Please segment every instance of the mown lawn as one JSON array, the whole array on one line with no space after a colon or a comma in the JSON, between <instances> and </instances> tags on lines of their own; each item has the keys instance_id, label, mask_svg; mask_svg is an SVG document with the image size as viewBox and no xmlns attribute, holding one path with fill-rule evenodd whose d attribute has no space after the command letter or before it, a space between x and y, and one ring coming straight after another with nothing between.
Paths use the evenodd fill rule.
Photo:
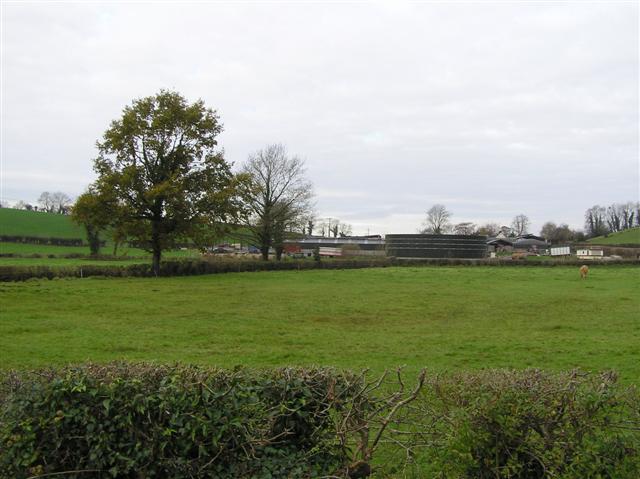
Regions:
<instances>
[{"instance_id":1,"label":"mown lawn","mask_svg":"<svg viewBox=\"0 0 640 479\"><path fill-rule=\"evenodd\" d=\"M2 368L23 368L89 360L102 361L117 359L194 362L224 366L331 365L347 368L371 368L375 371L404 364L411 373L425 366L436 371L502 367L537 367L556 370L579 367L591 370L618 369L624 382L640 382L640 271L637 267L599 266L591 268L589 279L581 282L576 267L447 267L393 268L332 271L322 270L226 274L175 278L31 280L25 283L0 283L0 361Z\"/></svg>"}]
</instances>

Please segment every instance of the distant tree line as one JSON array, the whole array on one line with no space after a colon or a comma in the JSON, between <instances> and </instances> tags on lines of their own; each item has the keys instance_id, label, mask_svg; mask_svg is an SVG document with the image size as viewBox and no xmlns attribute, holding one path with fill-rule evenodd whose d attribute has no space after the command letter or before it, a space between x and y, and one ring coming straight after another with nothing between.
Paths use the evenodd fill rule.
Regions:
<instances>
[{"instance_id":1,"label":"distant tree line","mask_svg":"<svg viewBox=\"0 0 640 479\"><path fill-rule=\"evenodd\" d=\"M571 229L567 223L557 224L551 221L544 223L540 231L539 235L554 244L579 241L598 236L602 236L632 228L640 227L640 202L629 202L623 203L615 203L609 206L602 206L596 205L586 210L584 231ZM489 237L494 237L501 234L506 237L515 238L529 233L531 223L527 215L521 214L515 216L509 226L501 226L495 222L488 222L481 225L471 222L452 223L451 219L453 215L443 204L435 204L427 211L425 219L419 233L427 234L485 235Z\"/></svg>"},{"instance_id":2,"label":"distant tree line","mask_svg":"<svg viewBox=\"0 0 640 479\"><path fill-rule=\"evenodd\" d=\"M18 201L13 207L13 209L32 211L37 211L60 214L70 214L73 202L70 196L63 192L52 192L45 191L39 196L37 205L33 205L22 200Z\"/></svg>"},{"instance_id":3,"label":"distant tree line","mask_svg":"<svg viewBox=\"0 0 640 479\"><path fill-rule=\"evenodd\" d=\"M427 211L425 220L419 232L423 234L446 234L469 235L483 235L491 237L495 237L501 233L507 237L517 237L528 233L531 223L528 217L523 214L516 215L512 221L511 226L500 226L498 223L490 222L480 225L473 222L468 222L452 223L451 219L453 215L443 204L435 204Z\"/></svg>"},{"instance_id":4,"label":"distant tree line","mask_svg":"<svg viewBox=\"0 0 640 479\"><path fill-rule=\"evenodd\" d=\"M624 203L615 203L608 206L595 205L585 211L585 232L588 237L606 236L608 234L622 231L636 227L640 227L640 202L628 202Z\"/></svg>"}]
</instances>

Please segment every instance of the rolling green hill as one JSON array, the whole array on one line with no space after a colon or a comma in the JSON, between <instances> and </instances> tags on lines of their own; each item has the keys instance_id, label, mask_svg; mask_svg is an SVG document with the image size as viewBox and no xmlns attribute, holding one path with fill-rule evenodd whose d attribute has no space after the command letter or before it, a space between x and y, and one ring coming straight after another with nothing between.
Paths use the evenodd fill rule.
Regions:
<instances>
[{"instance_id":1,"label":"rolling green hill","mask_svg":"<svg viewBox=\"0 0 640 479\"><path fill-rule=\"evenodd\" d=\"M0 235L7 236L27 236L47 238L65 238L82 239L86 246L57 246L42 244L36 244L5 242L0 242L0 254L21 257L37 254L44 255L89 254L89 249L86 245L86 234L83 227L79 226L72 222L70 216L40 212L2 208L0 208ZM216 242L221 243L234 243L241 242L246 245L249 235L248 229L241 227L237 227ZM148 257L148 252L142 249L121 245L119 249L119 255ZM166 252L166 257L178 257L199 255L198 251L194 249L187 251L176 250ZM113 246L108 234L105 233L103 237L108 245L101 251L105 254L111 254ZM27 261L22 259L8 258L3 258L1 264L13 264L19 261ZM30 259L28 260L39 264L51 262L46 258Z\"/></svg>"},{"instance_id":2,"label":"rolling green hill","mask_svg":"<svg viewBox=\"0 0 640 479\"><path fill-rule=\"evenodd\" d=\"M588 240L589 243L601 245L622 245L633 244L640 245L640 226L635 228L629 229L624 231L610 234L606 237L602 236L593 238Z\"/></svg>"},{"instance_id":3,"label":"rolling green hill","mask_svg":"<svg viewBox=\"0 0 640 479\"><path fill-rule=\"evenodd\" d=\"M0 208L0 235L17 236L51 237L62 238L85 238L85 232L83 228L72 222L70 216L50 213L21 210L5 208Z\"/></svg>"}]
</instances>

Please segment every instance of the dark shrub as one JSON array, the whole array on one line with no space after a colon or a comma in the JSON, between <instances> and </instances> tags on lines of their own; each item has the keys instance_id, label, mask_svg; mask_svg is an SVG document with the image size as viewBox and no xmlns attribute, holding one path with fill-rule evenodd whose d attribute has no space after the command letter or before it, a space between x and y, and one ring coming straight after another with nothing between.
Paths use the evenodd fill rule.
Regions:
<instances>
[{"instance_id":1,"label":"dark shrub","mask_svg":"<svg viewBox=\"0 0 640 479\"><path fill-rule=\"evenodd\" d=\"M183 366L162 366L114 363L103 366L91 365L30 373L11 373L4 379L0 393L0 477L22 478L65 471L94 471L90 477L138 478L143 477L199 478L274 477L314 477L331 474L346 465L346 455L337 438L335 424L346 413L350 395L360 390L355 376L326 369L285 369L257 372L242 369L231 371ZM64 477L88 477L79 472Z\"/></svg>"},{"instance_id":2,"label":"dark shrub","mask_svg":"<svg viewBox=\"0 0 640 479\"><path fill-rule=\"evenodd\" d=\"M430 378L417 405L420 410L412 420L423 425L417 437L429 445L425 452L426 469L438 477L467 478L514 478L529 479L553 477L564 478L640 478L640 445L639 396L634 389L621 389L615 385L616 379L614 374L588 375L575 372L556 374L527 369L523 371L491 371L476 373L466 373Z\"/></svg>"}]
</instances>

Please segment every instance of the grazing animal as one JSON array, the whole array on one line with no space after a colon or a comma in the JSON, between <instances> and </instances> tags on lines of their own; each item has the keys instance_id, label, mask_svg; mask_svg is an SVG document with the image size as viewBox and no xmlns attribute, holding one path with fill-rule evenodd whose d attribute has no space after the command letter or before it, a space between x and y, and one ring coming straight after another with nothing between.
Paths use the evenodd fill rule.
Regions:
<instances>
[{"instance_id":1,"label":"grazing animal","mask_svg":"<svg viewBox=\"0 0 640 479\"><path fill-rule=\"evenodd\" d=\"M589 269L587 265L582 265L579 270L581 279L586 279L589 271Z\"/></svg>"}]
</instances>

